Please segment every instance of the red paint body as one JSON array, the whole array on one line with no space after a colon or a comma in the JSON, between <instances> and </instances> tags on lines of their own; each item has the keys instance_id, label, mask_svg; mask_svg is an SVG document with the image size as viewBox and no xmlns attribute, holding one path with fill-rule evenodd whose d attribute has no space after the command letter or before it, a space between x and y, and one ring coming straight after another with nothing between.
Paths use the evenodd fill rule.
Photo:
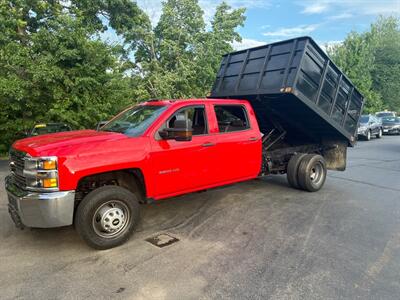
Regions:
<instances>
[{"instance_id":1,"label":"red paint body","mask_svg":"<svg viewBox=\"0 0 400 300\"><path fill-rule=\"evenodd\" d=\"M262 156L261 135L255 115L249 103L245 100L191 99L179 101L164 101L143 103L143 105L168 105L168 107L154 123L139 137L129 137L123 134L90 130L71 131L28 138L14 142L13 148L26 152L35 157L44 156L57 156L59 168L59 184L60 190L76 190L79 180L87 176L112 171L126 169L140 169L144 177L146 188L147 198L159 199L254 178L260 173ZM181 108L193 105L204 105L206 109L206 116L208 123L208 134L198 136L194 135L192 141L156 140L155 135L168 118ZM249 129L234 132L220 133L213 106L217 104L232 104L241 105L246 109L250 125ZM214 144L210 147L203 147L208 143Z\"/></svg>"}]
</instances>

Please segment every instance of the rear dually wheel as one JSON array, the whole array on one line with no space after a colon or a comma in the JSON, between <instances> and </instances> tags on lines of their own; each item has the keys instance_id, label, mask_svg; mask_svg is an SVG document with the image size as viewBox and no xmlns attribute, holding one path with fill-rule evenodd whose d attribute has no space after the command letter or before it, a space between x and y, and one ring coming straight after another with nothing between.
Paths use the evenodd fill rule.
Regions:
<instances>
[{"instance_id":1,"label":"rear dually wheel","mask_svg":"<svg viewBox=\"0 0 400 300\"><path fill-rule=\"evenodd\" d=\"M298 183L298 169L301 161L303 157L307 155L308 154L303 153L300 153L296 154L291 157L287 166L287 180L290 186L294 188L300 188L299 184Z\"/></svg>"},{"instance_id":2,"label":"rear dually wheel","mask_svg":"<svg viewBox=\"0 0 400 300\"><path fill-rule=\"evenodd\" d=\"M308 154L303 157L300 163L298 171L298 182L301 189L311 192L315 192L321 189L325 182L327 173L326 164L324 159L321 155L313 154Z\"/></svg>"}]
</instances>

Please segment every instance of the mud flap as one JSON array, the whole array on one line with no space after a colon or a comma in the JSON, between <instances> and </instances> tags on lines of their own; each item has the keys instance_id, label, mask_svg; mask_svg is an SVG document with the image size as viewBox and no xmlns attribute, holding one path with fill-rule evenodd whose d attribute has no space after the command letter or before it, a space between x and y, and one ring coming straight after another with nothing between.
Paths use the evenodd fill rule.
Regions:
<instances>
[{"instance_id":1,"label":"mud flap","mask_svg":"<svg viewBox=\"0 0 400 300\"><path fill-rule=\"evenodd\" d=\"M331 170L344 171L346 168L347 153L347 149L348 143L344 141L325 141L323 144L324 148L323 153L324 159L325 157L327 169Z\"/></svg>"}]
</instances>

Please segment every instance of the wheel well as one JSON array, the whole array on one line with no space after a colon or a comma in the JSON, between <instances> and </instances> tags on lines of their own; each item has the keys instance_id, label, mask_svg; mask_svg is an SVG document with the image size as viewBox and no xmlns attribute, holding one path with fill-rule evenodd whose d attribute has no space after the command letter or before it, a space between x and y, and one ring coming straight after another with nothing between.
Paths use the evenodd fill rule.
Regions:
<instances>
[{"instance_id":1,"label":"wheel well","mask_svg":"<svg viewBox=\"0 0 400 300\"><path fill-rule=\"evenodd\" d=\"M95 189L102 186L109 185L114 185L123 187L135 193L139 192L141 200L140 202L144 202L144 199L146 199L146 193L144 177L140 169L122 169L124 170L119 170L95 174L84 177L80 179L77 186L75 200L78 202L82 200L86 195Z\"/></svg>"}]
</instances>

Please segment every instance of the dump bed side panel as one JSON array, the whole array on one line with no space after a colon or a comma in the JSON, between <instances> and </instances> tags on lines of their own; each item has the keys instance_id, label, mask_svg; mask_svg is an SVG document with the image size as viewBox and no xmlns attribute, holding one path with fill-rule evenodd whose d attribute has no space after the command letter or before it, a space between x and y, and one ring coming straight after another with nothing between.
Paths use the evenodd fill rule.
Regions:
<instances>
[{"instance_id":1,"label":"dump bed side panel","mask_svg":"<svg viewBox=\"0 0 400 300\"><path fill-rule=\"evenodd\" d=\"M312 133L315 139L323 139L330 136L348 141L352 145L355 141L356 130L363 105L363 98L351 82L334 64L310 37L303 37L231 53L224 56L211 93L211 98L237 98L248 99L252 104L257 114L261 128L269 128L269 115L278 116L280 123L284 123L306 134Z\"/></svg>"}]
</instances>

